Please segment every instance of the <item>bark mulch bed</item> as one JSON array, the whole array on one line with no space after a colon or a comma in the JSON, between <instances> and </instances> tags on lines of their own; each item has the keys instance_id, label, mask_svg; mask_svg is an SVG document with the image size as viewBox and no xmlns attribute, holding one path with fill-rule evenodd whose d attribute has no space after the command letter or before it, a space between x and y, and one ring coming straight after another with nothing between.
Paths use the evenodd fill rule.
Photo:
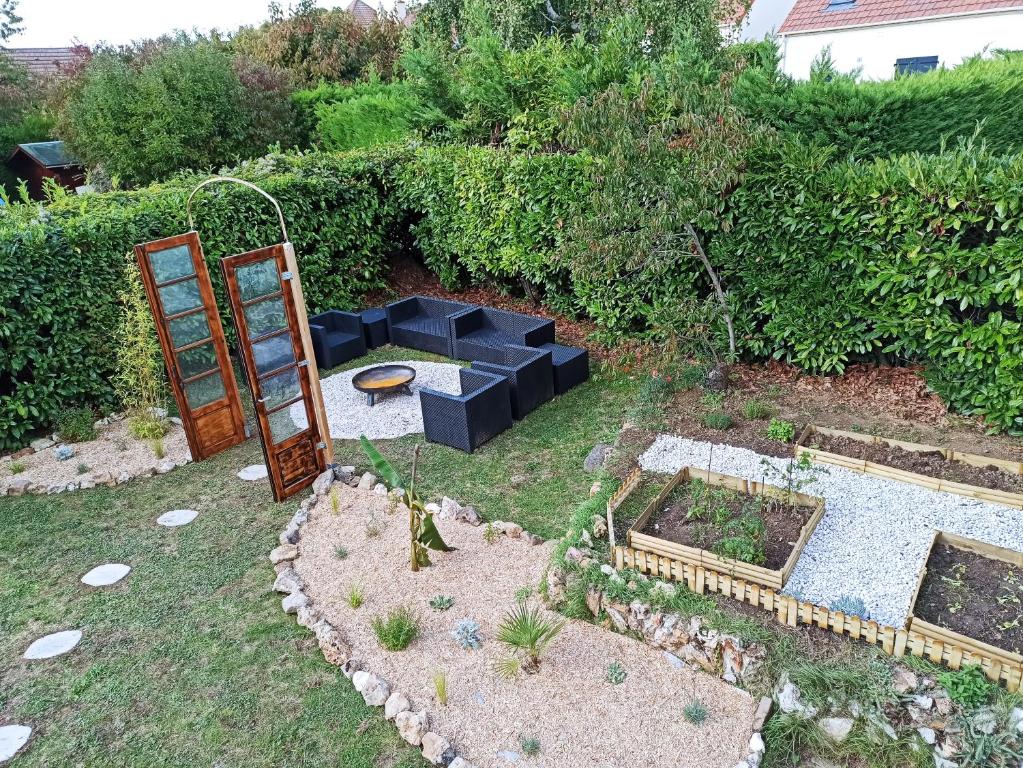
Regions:
<instances>
[{"instance_id":1,"label":"bark mulch bed","mask_svg":"<svg viewBox=\"0 0 1023 768\"><path fill-rule=\"evenodd\" d=\"M686 546L707 550L719 556L728 557L775 570L783 568L795 545L805 524L814 512L814 508L791 505L782 501L704 485L696 493L692 483L675 490L668 498L666 507L653 515L644 528L644 533ZM759 542L765 559L740 557L722 548L723 541L731 538ZM744 527L744 521L752 521L752 527ZM699 508L693 516L694 506Z\"/></svg>"},{"instance_id":2,"label":"bark mulch bed","mask_svg":"<svg viewBox=\"0 0 1023 768\"><path fill-rule=\"evenodd\" d=\"M930 623L1010 652L1023 653L1023 569L1009 563L945 544L940 544L933 549L927 564L927 570L914 609L914 615Z\"/></svg>"},{"instance_id":3,"label":"bark mulch bed","mask_svg":"<svg viewBox=\"0 0 1023 768\"><path fill-rule=\"evenodd\" d=\"M915 452L882 443L866 443L847 438L815 433L808 442L808 447L889 466L935 478L1013 493L1023 493L1023 476L1013 475L996 467L978 467L957 461L949 461L939 452Z\"/></svg>"}]
</instances>

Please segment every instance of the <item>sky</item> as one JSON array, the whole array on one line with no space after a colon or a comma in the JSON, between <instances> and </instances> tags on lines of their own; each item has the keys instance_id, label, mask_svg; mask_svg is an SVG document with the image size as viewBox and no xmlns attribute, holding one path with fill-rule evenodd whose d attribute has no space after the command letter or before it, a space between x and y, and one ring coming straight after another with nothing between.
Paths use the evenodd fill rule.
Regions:
<instances>
[{"instance_id":1,"label":"sky","mask_svg":"<svg viewBox=\"0 0 1023 768\"><path fill-rule=\"evenodd\" d=\"M208 31L213 28L228 32L242 25L257 24L267 19L268 0L21 0L16 11L24 20L25 31L7 41L7 47L62 47L78 42L92 46L99 42L119 44L156 36L176 29ZM319 5L326 7L347 6L348 0L320 0ZM387 10L393 6L393 0L366 0L374 8L382 3ZM288 8L289 0L281 0L282 7Z\"/></svg>"}]
</instances>

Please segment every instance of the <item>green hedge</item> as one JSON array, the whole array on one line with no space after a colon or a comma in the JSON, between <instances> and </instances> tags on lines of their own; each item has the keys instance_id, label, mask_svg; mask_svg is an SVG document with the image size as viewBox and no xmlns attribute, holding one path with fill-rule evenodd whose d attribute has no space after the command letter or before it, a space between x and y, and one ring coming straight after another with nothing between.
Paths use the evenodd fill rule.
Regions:
<instances>
[{"instance_id":1,"label":"green hedge","mask_svg":"<svg viewBox=\"0 0 1023 768\"><path fill-rule=\"evenodd\" d=\"M968 146L938 156L910 155L871 163L831 162L831 153L792 141L754 158L743 185L732 198L732 232L717 240L713 250L750 330L743 342L748 356L782 358L814 371L833 372L855 359L912 360L926 362L933 386L951 406L961 411L984 416L991 426L1023 433L1023 330L1018 309L1023 302L1023 156L1000 157Z\"/></svg>"},{"instance_id":2,"label":"green hedge","mask_svg":"<svg viewBox=\"0 0 1023 768\"><path fill-rule=\"evenodd\" d=\"M778 73L776 62L747 70L739 79L734 93L738 102L754 119L776 128L781 134L798 136L836 147L840 155L851 153L862 159L914 152L938 153L943 145L954 146L957 138L970 137L982 123L979 134L991 150L999 153L1023 151L1023 124L1019 105L1023 103L1023 54L1006 54L988 60L972 59L951 70L941 69L884 81L857 82L853 77L826 70L815 74L809 81L794 81Z\"/></svg>"},{"instance_id":3,"label":"green hedge","mask_svg":"<svg viewBox=\"0 0 1023 768\"><path fill-rule=\"evenodd\" d=\"M137 243L186 231L185 199L192 184L185 180L136 192L61 199L43 210L33 206L15 206L0 215L0 450L20 447L34 431L49 428L60 407L85 402L104 410L114 405L110 378L114 371L113 337L121 310L117 298L126 256ZM298 158L277 157L247 164L236 173L261 184L281 202L298 255L309 310L357 306L364 292L382 286L396 220L389 184L390 154L353 156L311 155ZM197 197L196 220L222 309L226 309L218 263L220 257L280 241L276 217L265 199L234 185L215 187Z\"/></svg>"}]
</instances>

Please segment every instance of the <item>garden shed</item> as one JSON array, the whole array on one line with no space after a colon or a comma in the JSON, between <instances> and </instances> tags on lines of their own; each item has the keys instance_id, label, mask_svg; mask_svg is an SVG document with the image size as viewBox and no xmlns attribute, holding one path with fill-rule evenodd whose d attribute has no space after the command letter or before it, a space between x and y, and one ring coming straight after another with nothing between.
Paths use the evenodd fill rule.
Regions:
<instances>
[{"instance_id":1,"label":"garden shed","mask_svg":"<svg viewBox=\"0 0 1023 768\"><path fill-rule=\"evenodd\" d=\"M59 184L72 190L85 183L85 170L83 165L69 153L63 141L51 141L25 144L19 144L8 159L7 165L16 177L27 182L30 197L35 200L43 199L43 179L48 178L54 179Z\"/></svg>"}]
</instances>

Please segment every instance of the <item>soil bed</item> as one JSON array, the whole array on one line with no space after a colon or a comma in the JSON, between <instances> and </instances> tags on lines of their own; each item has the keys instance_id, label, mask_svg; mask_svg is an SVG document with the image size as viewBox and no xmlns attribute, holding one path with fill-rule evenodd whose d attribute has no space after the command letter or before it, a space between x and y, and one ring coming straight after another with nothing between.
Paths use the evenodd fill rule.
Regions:
<instances>
[{"instance_id":1,"label":"soil bed","mask_svg":"<svg viewBox=\"0 0 1023 768\"><path fill-rule=\"evenodd\" d=\"M867 443L847 438L817 433L808 440L808 447L888 466L934 478L1012 493L1023 493L1023 476L1013 475L996 467L978 467L958 461L947 460L941 453L909 451L882 443Z\"/></svg>"},{"instance_id":2,"label":"soil bed","mask_svg":"<svg viewBox=\"0 0 1023 768\"><path fill-rule=\"evenodd\" d=\"M927 570L914 609L914 615L923 620L1009 652L1023 653L1023 569L1015 565L946 544L938 544L931 553L927 563Z\"/></svg>"},{"instance_id":3,"label":"soil bed","mask_svg":"<svg viewBox=\"0 0 1023 768\"><path fill-rule=\"evenodd\" d=\"M794 548L804 526L815 511L812 507L793 505L781 501L708 486L698 482L681 486L671 493L664 508L650 518L642 532L669 541L774 570L782 570ZM728 540L755 543L763 557L742 557L727 548Z\"/></svg>"}]
</instances>

